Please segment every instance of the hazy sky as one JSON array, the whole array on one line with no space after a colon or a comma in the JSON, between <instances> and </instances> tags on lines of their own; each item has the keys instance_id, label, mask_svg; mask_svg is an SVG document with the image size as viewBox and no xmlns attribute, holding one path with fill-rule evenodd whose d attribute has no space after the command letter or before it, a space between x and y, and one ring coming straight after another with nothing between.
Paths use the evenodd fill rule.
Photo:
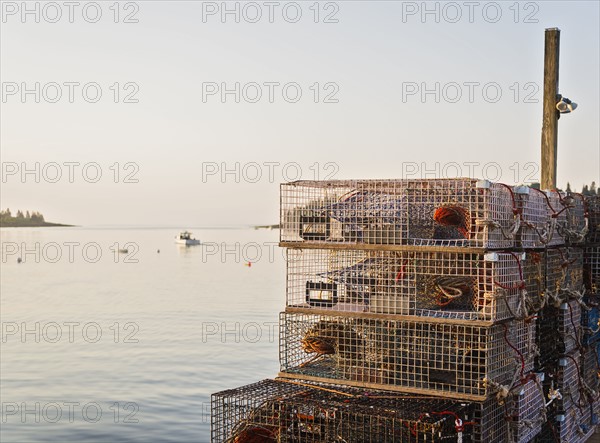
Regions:
<instances>
[{"instance_id":1,"label":"hazy sky","mask_svg":"<svg viewBox=\"0 0 600 443\"><path fill-rule=\"evenodd\" d=\"M2 2L0 74L2 83L1 124L2 181L0 195L2 208L39 210L51 221L79 224L129 224L189 226L231 225L278 222L279 183L298 178L387 178L470 175L512 183L528 182L539 177L544 28L561 28L560 91L580 105L575 113L560 118L558 182L578 188L600 177L599 103L600 11L598 2L361 2L160 2L80 2L75 6L30 2L25 17L20 2ZM222 88L234 91L239 83L239 103L234 92L221 96Z\"/></svg>"}]
</instances>

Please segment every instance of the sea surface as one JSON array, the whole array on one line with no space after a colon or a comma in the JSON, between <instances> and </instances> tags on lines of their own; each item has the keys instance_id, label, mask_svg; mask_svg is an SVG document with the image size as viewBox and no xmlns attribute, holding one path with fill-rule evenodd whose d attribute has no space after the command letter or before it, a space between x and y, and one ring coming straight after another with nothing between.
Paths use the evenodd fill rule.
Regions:
<instances>
[{"instance_id":1,"label":"sea surface","mask_svg":"<svg viewBox=\"0 0 600 443\"><path fill-rule=\"evenodd\" d=\"M214 229L192 228L195 237L206 243L202 246L186 247L173 243L178 228L75 227L71 228L5 228L0 230L2 246L0 317L2 332L0 347L0 398L2 405L0 439L3 443L56 442L210 442L210 393L276 376L278 369L278 314L285 304L285 261L282 249L277 247L278 232L248 228Z\"/></svg>"}]
</instances>

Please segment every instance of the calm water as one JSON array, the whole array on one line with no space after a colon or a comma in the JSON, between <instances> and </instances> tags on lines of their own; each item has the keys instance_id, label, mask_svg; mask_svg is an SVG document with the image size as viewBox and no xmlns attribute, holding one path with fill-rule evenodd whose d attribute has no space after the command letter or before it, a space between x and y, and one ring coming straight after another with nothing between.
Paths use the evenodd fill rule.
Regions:
<instances>
[{"instance_id":1,"label":"calm water","mask_svg":"<svg viewBox=\"0 0 600 443\"><path fill-rule=\"evenodd\" d=\"M279 231L244 229L192 229L196 237L211 244L187 248L174 244L175 229L44 228L40 229L1 229L2 255L0 319L2 323L1 378L2 423L0 434L1 442L208 442L210 438L210 393L275 376L278 370L276 322L285 298L285 263L281 250L275 246ZM243 258L252 258L262 253L251 268L243 264ZM113 250L128 242L128 254L115 254ZM16 263L20 255L25 262Z\"/></svg>"}]
</instances>

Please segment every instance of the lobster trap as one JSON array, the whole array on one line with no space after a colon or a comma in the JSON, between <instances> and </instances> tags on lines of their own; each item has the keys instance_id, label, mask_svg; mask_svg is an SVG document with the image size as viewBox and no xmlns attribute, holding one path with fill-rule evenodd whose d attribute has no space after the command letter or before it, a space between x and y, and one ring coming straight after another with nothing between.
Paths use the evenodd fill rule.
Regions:
<instances>
[{"instance_id":1,"label":"lobster trap","mask_svg":"<svg viewBox=\"0 0 600 443\"><path fill-rule=\"evenodd\" d=\"M584 345L590 345L595 344L600 342L600 308L597 306L587 306L587 309L582 309L582 332L583 336L582 341Z\"/></svg>"},{"instance_id":2,"label":"lobster trap","mask_svg":"<svg viewBox=\"0 0 600 443\"><path fill-rule=\"evenodd\" d=\"M511 392L506 401L506 414L509 425L509 437L508 441L512 443L528 443L537 435L541 432L542 426L546 420L546 411L544 393L539 375L532 374L529 378Z\"/></svg>"},{"instance_id":3,"label":"lobster trap","mask_svg":"<svg viewBox=\"0 0 600 443\"><path fill-rule=\"evenodd\" d=\"M517 209L520 214L520 227L516 239L516 244L523 248L539 248L569 244L580 244L584 242L587 231L586 212L583 197L579 194L567 194L556 191L542 191L538 189L521 186L515 188L514 197L515 195Z\"/></svg>"},{"instance_id":4,"label":"lobster trap","mask_svg":"<svg viewBox=\"0 0 600 443\"><path fill-rule=\"evenodd\" d=\"M282 313L280 317L280 359L282 375L327 382L331 382L437 396L451 395L455 399L482 400L505 384L512 385L514 381L533 369L535 346L535 322L514 321L487 327L462 324L416 320L396 320L324 315Z\"/></svg>"},{"instance_id":5,"label":"lobster trap","mask_svg":"<svg viewBox=\"0 0 600 443\"><path fill-rule=\"evenodd\" d=\"M408 443L427 442L471 442L473 429L480 424L472 420L472 406L449 400L436 400L403 396L387 392L361 390L343 386L305 382L300 383L278 379L266 380L250 385L213 394L211 431L213 443L285 442L310 443L347 442L360 443L369 441L385 443L404 442Z\"/></svg>"},{"instance_id":6,"label":"lobster trap","mask_svg":"<svg viewBox=\"0 0 600 443\"><path fill-rule=\"evenodd\" d=\"M556 243L551 242L550 246L561 242L568 245L580 245L585 241L588 230L588 221L586 217L586 212L584 198L581 194L575 193L568 194L561 191L549 191L549 208L552 213L549 217L556 218L553 237L556 237Z\"/></svg>"},{"instance_id":7,"label":"lobster trap","mask_svg":"<svg viewBox=\"0 0 600 443\"><path fill-rule=\"evenodd\" d=\"M548 376L545 382L545 389L546 397L550 399L548 410L548 419L542 430L541 437L535 440L540 443L553 442L586 442L594 432L597 424L598 408L599 404L597 392L589 387L584 377L586 361L585 355L581 355L577 350L557 359L555 368L547 372Z\"/></svg>"},{"instance_id":8,"label":"lobster trap","mask_svg":"<svg viewBox=\"0 0 600 443\"><path fill-rule=\"evenodd\" d=\"M584 203L588 213L588 235L586 241L589 243L600 243L600 195L584 195Z\"/></svg>"},{"instance_id":9,"label":"lobster trap","mask_svg":"<svg viewBox=\"0 0 600 443\"><path fill-rule=\"evenodd\" d=\"M600 343L596 342L585 347L582 352L582 356L581 360L583 381L588 389L597 393L595 402L600 404Z\"/></svg>"},{"instance_id":10,"label":"lobster trap","mask_svg":"<svg viewBox=\"0 0 600 443\"><path fill-rule=\"evenodd\" d=\"M486 180L465 179L400 180L298 181L281 185L281 242L310 242L394 245L464 246L495 249L513 247L518 223L513 210L512 189Z\"/></svg>"},{"instance_id":11,"label":"lobster trap","mask_svg":"<svg viewBox=\"0 0 600 443\"><path fill-rule=\"evenodd\" d=\"M600 246L585 247L584 258L584 270L585 278L584 276L586 291L591 295L600 295Z\"/></svg>"},{"instance_id":12,"label":"lobster trap","mask_svg":"<svg viewBox=\"0 0 600 443\"><path fill-rule=\"evenodd\" d=\"M506 409L505 404L499 403L495 397L490 397L482 402L474 403L474 416L475 422L479 424L473 429L473 442L487 443L494 442L503 443L509 441L509 425L506 419Z\"/></svg>"},{"instance_id":13,"label":"lobster trap","mask_svg":"<svg viewBox=\"0 0 600 443\"><path fill-rule=\"evenodd\" d=\"M314 249L287 249L287 307L309 310L385 314L412 315L439 318L497 321L524 315L539 297L539 292L533 287L540 278L541 267L530 266L531 273L524 275L523 261L531 259L524 254L493 252L482 254L455 252L429 252L417 249L409 251L389 251ZM525 280L533 280L525 294Z\"/></svg>"},{"instance_id":14,"label":"lobster trap","mask_svg":"<svg viewBox=\"0 0 600 443\"><path fill-rule=\"evenodd\" d=\"M522 248L540 248L548 245L553 230L552 221L549 217L546 195L535 189L525 186L520 186L514 188L514 195L516 202L517 209L520 214L520 223L521 225L516 238L516 245Z\"/></svg>"},{"instance_id":15,"label":"lobster trap","mask_svg":"<svg viewBox=\"0 0 600 443\"><path fill-rule=\"evenodd\" d=\"M583 266L584 260L583 249L576 247L559 247L549 249L545 252L546 266L546 282L547 290L554 294L561 292L580 292L583 288Z\"/></svg>"},{"instance_id":16,"label":"lobster trap","mask_svg":"<svg viewBox=\"0 0 600 443\"><path fill-rule=\"evenodd\" d=\"M527 292L538 294L538 298L531 298L540 304L532 311L538 311L545 306L552 306L558 309L562 303L572 300L583 301L584 296L583 287L584 276L583 267L583 254L581 248L571 247L548 248L544 251L531 251L527 253L528 260L523 262L524 275L529 277L525 279Z\"/></svg>"},{"instance_id":17,"label":"lobster trap","mask_svg":"<svg viewBox=\"0 0 600 443\"><path fill-rule=\"evenodd\" d=\"M582 357L580 352L576 351L561 357L558 361L558 365L555 377L556 383L556 389L558 389L562 397L559 403L565 409L577 408L581 409L592 403L591 393L585 383L582 370Z\"/></svg>"},{"instance_id":18,"label":"lobster trap","mask_svg":"<svg viewBox=\"0 0 600 443\"><path fill-rule=\"evenodd\" d=\"M597 413L594 413L591 407L581 408L583 409L573 408L566 410L561 410L553 413L542 427L542 432L535 441L537 443L582 443L590 441L596 430L597 426Z\"/></svg>"},{"instance_id":19,"label":"lobster trap","mask_svg":"<svg viewBox=\"0 0 600 443\"><path fill-rule=\"evenodd\" d=\"M539 320L537 323L537 341L539 344L538 368L546 368L550 367L557 361L559 357L581 348L583 342L582 325L582 309L580 304L576 301L572 301L561 303L559 307L551 306L546 306L539 314Z\"/></svg>"}]
</instances>

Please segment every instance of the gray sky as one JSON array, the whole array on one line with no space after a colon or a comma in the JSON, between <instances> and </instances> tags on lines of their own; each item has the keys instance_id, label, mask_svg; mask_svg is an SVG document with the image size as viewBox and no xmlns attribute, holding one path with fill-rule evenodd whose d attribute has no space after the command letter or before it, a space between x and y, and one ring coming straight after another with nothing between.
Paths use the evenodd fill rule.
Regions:
<instances>
[{"instance_id":1,"label":"gray sky","mask_svg":"<svg viewBox=\"0 0 600 443\"><path fill-rule=\"evenodd\" d=\"M94 3L80 2L71 12L65 3L27 3L33 13L23 16L21 2L2 2L0 74L2 82L1 127L2 181L0 195L2 208L39 210L51 221L79 224L132 224L185 226L211 226L278 222L278 183L297 178L399 178L468 175L512 183L530 182L539 176L544 27L561 28L561 92L579 104L576 113L560 118L558 185L570 182L575 189L600 177L599 100L600 11L598 2L428 2L423 16L423 2L227 2L227 9L240 12L222 16L223 2L150 2ZM233 90L239 82L239 103L234 93L221 95L222 88ZM39 93L22 94L24 88L35 91L37 81ZM99 89L102 98L92 104ZM24 167L35 172L23 176Z\"/></svg>"}]
</instances>

